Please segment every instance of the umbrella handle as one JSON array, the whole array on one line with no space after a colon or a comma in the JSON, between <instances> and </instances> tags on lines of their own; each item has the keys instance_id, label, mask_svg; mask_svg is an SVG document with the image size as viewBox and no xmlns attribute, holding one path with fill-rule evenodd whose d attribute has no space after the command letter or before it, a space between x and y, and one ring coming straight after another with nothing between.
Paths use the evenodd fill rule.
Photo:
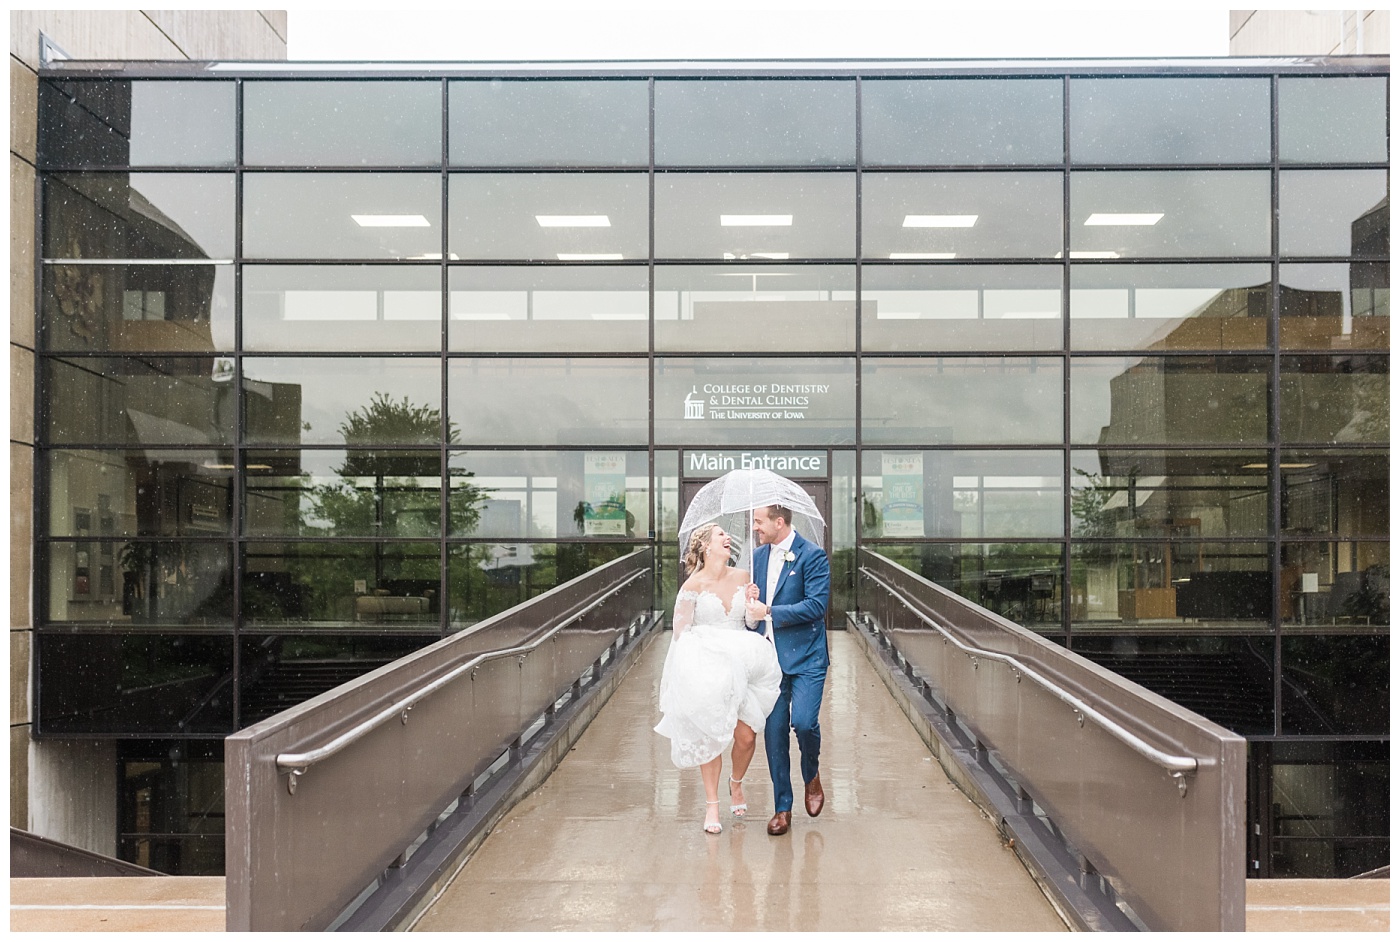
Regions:
<instances>
[{"instance_id":1,"label":"umbrella handle","mask_svg":"<svg viewBox=\"0 0 1400 942\"><path fill-rule=\"evenodd\" d=\"M750 581L756 584L755 575L755 557L757 546L756 538L754 534L754 511L752 506L749 511L749 532L750 538L755 544L750 553Z\"/></svg>"}]
</instances>

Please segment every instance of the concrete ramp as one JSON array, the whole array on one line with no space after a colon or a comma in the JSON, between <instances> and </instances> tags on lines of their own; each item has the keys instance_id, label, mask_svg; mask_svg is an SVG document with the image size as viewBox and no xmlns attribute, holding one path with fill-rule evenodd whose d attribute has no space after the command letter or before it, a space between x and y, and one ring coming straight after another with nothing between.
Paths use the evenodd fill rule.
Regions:
<instances>
[{"instance_id":1,"label":"concrete ramp","mask_svg":"<svg viewBox=\"0 0 1400 942\"><path fill-rule=\"evenodd\" d=\"M738 821L723 802L725 832L715 837L703 833L704 796L698 772L676 770L669 761L668 742L650 729L659 719L655 694L670 637L657 639L550 779L509 813L415 927L427 931L615 930L910 931L1064 931L1066 926L989 820L949 781L873 671L854 639L844 632L831 633L832 663L821 715L826 809L814 820L798 809L790 834L775 839L764 832L773 797L761 746L745 782L750 818Z\"/></svg>"}]
</instances>

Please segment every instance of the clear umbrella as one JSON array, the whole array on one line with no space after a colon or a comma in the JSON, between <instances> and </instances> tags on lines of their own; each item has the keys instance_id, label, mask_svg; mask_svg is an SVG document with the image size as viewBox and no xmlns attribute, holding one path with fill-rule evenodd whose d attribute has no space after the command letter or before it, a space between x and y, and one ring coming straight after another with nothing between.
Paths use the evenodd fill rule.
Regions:
<instances>
[{"instance_id":1,"label":"clear umbrella","mask_svg":"<svg viewBox=\"0 0 1400 942\"><path fill-rule=\"evenodd\" d=\"M777 504L793 511L792 528L820 547L823 543L824 520L811 497L799 484L764 468L733 470L703 486L691 501L679 529L680 546L683 554L693 531L706 523L717 522L734 537L733 543L738 549L737 566L752 571L753 547L753 510Z\"/></svg>"}]
</instances>

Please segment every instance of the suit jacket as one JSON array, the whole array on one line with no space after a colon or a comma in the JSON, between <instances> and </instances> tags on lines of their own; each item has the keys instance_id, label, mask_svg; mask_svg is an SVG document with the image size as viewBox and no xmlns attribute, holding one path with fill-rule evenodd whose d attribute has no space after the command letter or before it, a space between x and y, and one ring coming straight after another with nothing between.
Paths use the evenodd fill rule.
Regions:
<instances>
[{"instance_id":1,"label":"suit jacket","mask_svg":"<svg viewBox=\"0 0 1400 942\"><path fill-rule=\"evenodd\" d=\"M784 673L791 674L826 668L829 663L825 627L825 619L830 592L830 565L823 549L796 534L790 550L796 559L784 563L771 602L767 597L767 576L771 545L759 546L754 555L755 580L759 588L759 600L772 606L773 637L779 662ZM763 632L762 623L753 630Z\"/></svg>"}]
</instances>

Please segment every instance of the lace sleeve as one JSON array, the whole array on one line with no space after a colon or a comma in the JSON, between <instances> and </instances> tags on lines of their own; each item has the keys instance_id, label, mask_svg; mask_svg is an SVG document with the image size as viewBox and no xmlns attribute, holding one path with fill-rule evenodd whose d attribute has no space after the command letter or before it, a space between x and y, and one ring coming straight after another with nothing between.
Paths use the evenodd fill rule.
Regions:
<instances>
[{"instance_id":1,"label":"lace sleeve","mask_svg":"<svg viewBox=\"0 0 1400 942\"><path fill-rule=\"evenodd\" d=\"M680 634L693 625L696 605L699 596L697 592L683 590L678 593L674 608L673 631L676 636Z\"/></svg>"}]
</instances>

